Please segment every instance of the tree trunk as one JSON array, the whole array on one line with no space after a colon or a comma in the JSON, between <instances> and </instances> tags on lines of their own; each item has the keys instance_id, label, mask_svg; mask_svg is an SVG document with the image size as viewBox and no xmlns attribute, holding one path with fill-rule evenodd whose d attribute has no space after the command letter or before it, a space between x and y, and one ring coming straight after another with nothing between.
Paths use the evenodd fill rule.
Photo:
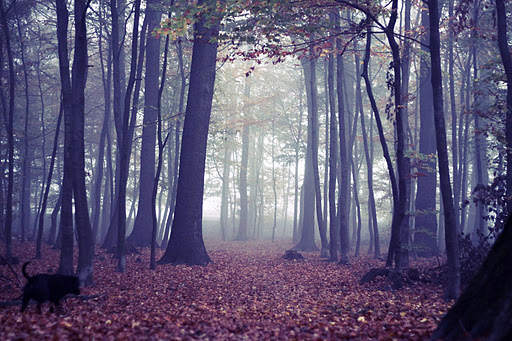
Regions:
<instances>
[{"instance_id":1,"label":"tree trunk","mask_svg":"<svg viewBox=\"0 0 512 341\"><path fill-rule=\"evenodd\" d=\"M244 106L245 110L243 127L242 132L242 152L239 179L240 207L240 216L238 234L235 240L245 241L247 240L248 220L248 204L247 183L248 163L250 127L248 120L249 120L249 103L248 103L250 96L250 82L246 76L244 87Z\"/></svg>"},{"instance_id":2,"label":"tree trunk","mask_svg":"<svg viewBox=\"0 0 512 341\"><path fill-rule=\"evenodd\" d=\"M156 37L152 36L153 30L159 26L161 17L160 12L160 8L161 0L148 0L146 7L146 18L148 27L147 32L145 86L145 100L141 143L139 189L139 204L133 230L127 241L137 246L151 246L151 225L146 223L152 219L152 192L155 175L155 156L156 136L157 106L159 87L158 82L160 65L160 39Z\"/></svg>"},{"instance_id":3,"label":"tree trunk","mask_svg":"<svg viewBox=\"0 0 512 341\"><path fill-rule=\"evenodd\" d=\"M22 180L20 198L20 219L21 241L24 242L26 238L26 233L29 233L30 228L31 214L30 200L31 192L31 182L32 180L31 167L34 152L29 143L30 142L32 133L28 129L30 117L30 107L29 90L28 75L25 57L25 49L23 35L21 31L21 24L16 13L19 37L20 51L24 80L25 104L25 117L23 139ZM32 239L33 235L27 238Z\"/></svg>"},{"instance_id":4,"label":"tree trunk","mask_svg":"<svg viewBox=\"0 0 512 341\"><path fill-rule=\"evenodd\" d=\"M334 81L335 70L334 69L334 64L335 60L334 53L330 53L328 57L328 85L330 114L329 129L329 139L330 143L329 154L329 226L330 248L330 261L334 262L338 262L338 231L339 223L337 219L336 204L336 182L338 154L339 156L336 119L336 109ZM330 12L329 17L331 23L335 23L335 12ZM331 43L334 47L335 42L335 38L331 38Z\"/></svg>"},{"instance_id":5,"label":"tree trunk","mask_svg":"<svg viewBox=\"0 0 512 341\"><path fill-rule=\"evenodd\" d=\"M202 230L202 213L206 149L216 70L217 42L220 18L216 18L212 24L211 19L201 16L195 25L194 40L188 98L183 132L175 216L172 227L170 240L165 253L158 263L162 264L171 263L175 264L204 265L208 264L211 260L204 245ZM217 2L210 0L199 0L198 5L212 6L209 15L217 16L218 12L214 7Z\"/></svg>"},{"instance_id":6,"label":"tree trunk","mask_svg":"<svg viewBox=\"0 0 512 341\"><path fill-rule=\"evenodd\" d=\"M44 218L45 218L49 192L50 190L54 167L56 155L59 143L59 137L60 127L62 119L63 113L63 108L61 105L58 117L54 142L48 174L46 184L41 210L39 217L39 227L37 236L36 247L36 259L41 259L41 247L42 239L44 224Z\"/></svg>"},{"instance_id":7,"label":"tree trunk","mask_svg":"<svg viewBox=\"0 0 512 341\"><path fill-rule=\"evenodd\" d=\"M477 340L481 339L490 340L510 340L512 336L512 325L509 318L512 314L512 251L510 247L512 241L512 220L509 216L506 226L489 253L486 259L466 289L441 321L430 340L459 340L466 339Z\"/></svg>"},{"instance_id":8,"label":"tree trunk","mask_svg":"<svg viewBox=\"0 0 512 341\"><path fill-rule=\"evenodd\" d=\"M434 158L429 155L435 155L436 147L435 140L431 138L435 134L434 123L434 119L432 114L433 108L433 104L431 81L431 71L427 57L429 52L429 48L422 45L423 56L420 60L420 87L419 91L420 113L419 153L426 159L419 162L417 166L417 188L415 204L416 215L415 218L415 230L414 243L417 250L417 254L422 257L431 257L438 254L437 241L437 223L435 211L436 207L436 162ZM426 28L430 28L429 19L429 15L427 10L423 10L421 14L422 26ZM422 42L426 45L428 44L430 35L428 30L422 35Z\"/></svg>"},{"instance_id":9,"label":"tree trunk","mask_svg":"<svg viewBox=\"0 0 512 341\"><path fill-rule=\"evenodd\" d=\"M370 237L374 243L374 257L376 258L380 257L380 244L376 211L375 206L375 200L373 186L373 166L369 151L367 134L361 92L360 78L358 76L356 86L356 99L359 103L362 136L367 172L368 200L369 225L371 225L370 231L374 234L370 233ZM356 57L356 74L359 75L360 73L359 67L360 63L358 54Z\"/></svg>"},{"instance_id":10,"label":"tree trunk","mask_svg":"<svg viewBox=\"0 0 512 341\"><path fill-rule=\"evenodd\" d=\"M376 103L368 73L368 68L370 56L371 40L370 19L367 19L368 30L364 61L363 66L362 76L365 81L366 88L377 125L381 145L387 166L391 184L392 199L393 209L392 226L396 226L395 231L399 229L400 224L398 223L399 217L398 218L399 194L397 181L393 167L390 154L388 149L378 108ZM392 252L388 254L386 265L391 267L393 254ZM396 243L396 238L393 242Z\"/></svg>"},{"instance_id":11,"label":"tree trunk","mask_svg":"<svg viewBox=\"0 0 512 341\"><path fill-rule=\"evenodd\" d=\"M300 239L297 245L293 246L293 250L310 252L319 250L315 242L315 192L313 168L312 135L311 131L312 127L309 123L308 128L306 151L306 155L304 175L303 186L303 204L301 204L302 224L298 226L301 229L300 234ZM311 92L310 88L311 84L311 62L303 58L301 61L303 67L305 78L308 113L308 122L312 111L311 108Z\"/></svg>"},{"instance_id":12,"label":"tree trunk","mask_svg":"<svg viewBox=\"0 0 512 341\"><path fill-rule=\"evenodd\" d=\"M506 136L507 158L506 183L507 185L506 190L507 196L506 205L507 203L506 211L509 215L512 211L512 132L512 56L507 41L507 23L505 1L503 0L496 0L498 43L501 59L505 70L507 87L507 92L506 103L507 107L506 116L506 125L505 132Z\"/></svg>"},{"instance_id":13,"label":"tree trunk","mask_svg":"<svg viewBox=\"0 0 512 341\"><path fill-rule=\"evenodd\" d=\"M83 285L93 285L93 271L94 241L92 237L92 230L90 225L85 176L84 120L85 114L84 106L85 98L84 92L86 84L88 54L87 49L86 22L86 15L88 4L81 0L75 0L74 4L75 24L75 47L72 74L73 110L73 185L75 208L75 220L78 238L79 250L77 273Z\"/></svg>"},{"instance_id":14,"label":"tree trunk","mask_svg":"<svg viewBox=\"0 0 512 341\"><path fill-rule=\"evenodd\" d=\"M445 218L445 230L446 248L448 268L448 277L447 294L448 298L458 298L460 291L460 278L458 238L455 220L452 192L450 181L446 136L443 106L442 79L440 49L439 18L438 5L437 0L429 0L428 4L430 19L430 46L433 94L434 104L434 119L436 135L436 140L439 165L441 192Z\"/></svg>"},{"instance_id":15,"label":"tree trunk","mask_svg":"<svg viewBox=\"0 0 512 341\"><path fill-rule=\"evenodd\" d=\"M118 225L117 242L117 252L118 262L117 271L123 273L126 271L126 258L125 247L126 225L126 191L129 166L131 143L131 137L129 125L130 117L130 111L131 95L134 88L137 59L138 30L135 29L133 34L132 43L132 51L130 72L124 102L124 110L122 128L122 136L120 148L120 155L119 188L117 202ZM138 28L140 16L140 0L136 0L134 4L134 22L133 27ZM113 12L116 11L116 1L112 1L111 7Z\"/></svg>"},{"instance_id":16,"label":"tree trunk","mask_svg":"<svg viewBox=\"0 0 512 341\"><path fill-rule=\"evenodd\" d=\"M320 256L323 258L329 258L329 249L326 231L326 223L323 219L322 206L322 196L320 184L320 179L318 165L318 155L319 139L318 135L319 131L318 124L318 92L316 70L316 57L314 54L314 45L310 44L310 54L311 58L310 65L310 84L309 88L310 92L311 112L309 114L309 124L311 127L312 161L314 184L317 224L318 222L319 233L321 241L321 249Z\"/></svg>"},{"instance_id":17,"label":"tree trunk","mask_svg":"<svg viewBox=\"0 0 512 341\"><path fill-rule=\"evenodd\" d=\"M59 268L57 272L63 274L68 275L73 273L73 217L72 208L73 186L73 161L74 161L72 148L73 142L73 97L69 65L67 39L67 30L69 14L64 0L56 0L57 14L57 31L60 77L62 85L62 96L64 115L64 171L63 180L61 188L62 194L61 216L60 223L60 235L61 251Z\"/></svg>"},{"instance_id":18,"label":"tree trunk","mask_svg":"<svg viewBox=\"0 0 512 341\"><path fill-rule=\"evenodd\" d=\"M337 55L337 72L336 77L339 120L339 128L338 132L339 136L340 152L340 169L341 175L339 189L339 201L338 205L339 227L341 247L339 264L348 264L349 262L349 219L349 201L350 194L349 169L350 165L348 160L347 131L346 124L347 120L343 92L343 60L342 55ZM336 39L336 47L339 52L343 50L341 39ZM337 12L335 23L336 29L339 30L339 15Z\"/></svg>"},{"instance_id":19,"label":"tree trunk","mask_svg":"<svg viewBox=\"0 0 512 341\"><path fill-rule=\"evenodd\" d=\"M298 225L299 216L301 211L299 206L299 184L298 186L299 178L298 168L299 166L299 156L300 144L302 136L302 130L303 106L303 83L304 82L300 81L299 90L299 119L298 126L297 139L295 142L295 163L294 181L295 179L294 188L294 212L293 235L292 240L294 243L298 241L300 232L299 229L302 225L300 222Z\"/></svg>"}]
</instances>

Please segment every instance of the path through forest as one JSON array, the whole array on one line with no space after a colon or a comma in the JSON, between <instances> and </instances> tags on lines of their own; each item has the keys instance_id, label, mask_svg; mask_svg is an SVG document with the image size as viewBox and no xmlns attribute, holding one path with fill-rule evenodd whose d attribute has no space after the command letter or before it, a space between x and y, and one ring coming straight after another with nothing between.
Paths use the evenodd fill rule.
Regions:
<instances>
[{"instance_id":1,"label":"path through forest","mask_svg":"<svg viewBox=\"0 0 512 341\"><path fill-rule=\"evenodd\" d=\"M351 266L342 266L320 259L318 253L304 253L304 261L289 261L281 258L285 251L293 245L286 243L254 242L223 242L206 240L206 246L214 263L205 267L175 266L159 266L156 271L149 270L149 249L142 250L142 254L127 256L127 274L115 273L117 263L111 255L100 249L96 250L95 273L96 286L82 290L82 296L99 296L88 300L70 298L63 302L63 313L59 315L49 313L47 303L43 307L43 315L38 315L34 305L23 314L19 312L19 306L0 308L0 339L52 339L56 335L64 339L107 337L113 339L138 338L171 339L175 338L244 339L312 339L316 338L347 339L427 339L449 306L442 299L443 290L439 285L419 283L406 286L402 291L392 291L386 279L378 279L371 283L362 285L357 282L369 268L382 266L383 262L367 257L351 258ZM44 260L31 263L28 273L54 271L58 264L58 252L51 249L43 249ZM0 281L0 301L14 300L22 290L5 281ZM33 242L14 247L24 253L18 255L23 263L34 255ZM427 260L412 266L422 268L435 266L438 260ZM14 278L6 266L0 266L2 276ZM19 265L14 268L24 283Z\"/></svg>"}]
</instances>

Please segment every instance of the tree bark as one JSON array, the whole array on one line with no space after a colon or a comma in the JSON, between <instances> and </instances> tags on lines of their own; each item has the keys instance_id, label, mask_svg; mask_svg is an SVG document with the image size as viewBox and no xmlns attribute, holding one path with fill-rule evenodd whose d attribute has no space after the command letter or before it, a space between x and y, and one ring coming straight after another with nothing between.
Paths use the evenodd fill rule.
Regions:
<instances>
[{"instance_id":1,"label":"tree bark","mask_svg":"<svg viewBox=\"0 0 512 341\"><path fill-rule=\"evenodd\" d=\"M73 216L72 209L73 187L73 152L72 148L73 142L73 96L69 65L67 39L67 30L69 14L64 0L56 0L57 14L57 32L60 76L62 87L62 96L64 115L64 169L63 180L61 188L62 194L61 216L60 223L60 236L61 251L59 268L57 272L63 274L68 275L73 273Z\"/></svg>"},{"instance_id":2,"label":"tree bark","mask_svg":"<svg viewBox=\"0 0 512 341\"><path fill-rule=\"evenodd\" d=\"M437 242L438 230L436 216L435 212L436 208L436 162L432 155L434 155L436 150L435 140L431 138L435 133L433 111L433 102L431 80L431 70L428 59L429 50L427 46L429 42L430 36L429 30L430 28L428 11L424 9L421 14L422 25L426 30L423 34L421 40L424 45L422 45L423 56L420 60L420 87L419 91L420 115L419 152L424 160L420 160L417 166L417 188L415 204L416 215L415 218L415 231L414 242L417 253L421 257L431 257L438 254Z\"/></svg>"},{"instance_id":3,"label":"tree bark","mask_svg":"<svg viewBox=\"0 0 512 341\"><path fill-rule=\"evenodd\" d=\"M240 209L240 216L238 234L235 240L246 241L248 237L247 231L248 229L248 199L247 188L248 166L248 161L250 133L250 126L248 121L249 117L249 105L248 101L250 97L250 82L246 76L244 87L244 106L245 110L244 117L245 122L243 123L242 134L242 152L239 176Z\"/></svg>"},{"instance_id":4,"label":"tree bark","mask_svg":"<svg viewBox=\"0 0 512 341\"><path fill-rule=\"evenodd\" d=\"M137 246L151 246L151 225L146 223L152 219L152 192L155 175L155 160L157 108L159 86L158 82L160 65L160 39L156 37L152 36L153 30L159 26L161 17L160 12L160 8L161 0L148 0L146 7L146 18L148 27L147 32L145 86L145 100L141 143L139 189L139 204L133 230L127 241Z\"/></svg>"},{"instance_id":5,"label":"tree bark","mask_svg":"<svg viewBox=\"0 0 512 341\"><path fill-rule=\"evenodd\" d=\"M63 109L61 105L57 122L56 131L54 139L54 143L51 158L46 184L41 210L39 217L39 227L37 236L36 247L36 259L41 259L41 247L45 215L52 178L56 155L59 143L59 137L60 127L62 119L63 113Z\"/></svg>"},{"instance_id":6,"label":"tree bark","mask_svg":"<svg viewBox=\"0 0 512 341\"><path fill-rule=\"evenodd\" d=\"M444 118L440 48L439 19L438 5L437 0L429 0L428 4L430 19L430 47L432 78L432 82L434 105L434 119L436 135L436 140L438 157L442 200L444 208L445 222L445 232L446 248L448 268L448 277L447 294L448 298L457 298L460 293L460 275L458 238L455 220L452 192L450 181L449 168L449 162L447 150L446 131Z\"/></svg>"},{"instance_id":7,"label":"tree bark","mask_svg":"<svg viewBox=\"0 0 512 341\"><path fill-rule=\"evenodd\" d=\"M506 158L507 162L506 177L506 192L507 196L506 205L507 203L506 211L509 215L512 211L512 58L508 44L507 35L507 23L505 1L503 0L496 0L496 7L498 39L498 43L501 59L505 70L507 87L507 92L506 103L507 107L506 116L506 125L505 129L506 139L507 154Z\"/></svg>"},{"instance_id":8,"label":"tree bark","mask_svg":"<svg viewBox=\"0 0 512 341\"><path fill-rule=\"evenodd\" d=\"M303 203L301 203L302 224L299 224L300 232L300 240L293 248L293 250L310 252L319 250L315 242L315 193L313 167L313 161L311 124L308 124L307 131L306 155L303 185ZM304 71L305 78L306 91L308 114L308 121L311 114L311 92L310 88L311 82L311 61L302 59L301 63Z\"/></svg>"},{"instance_id":9,"label":"tree bark","mask_svg":"<svg viewBox=\"0 0 512 341\"><path fill-rule=\"evenodd\" d=\"M316 57L314 54L314 45L311 43L310 50L311 59L310 64L310 84L309 88L310 92L311 112L308 114L311 135L312 153L312 161L314 184L316 214L321 242L321 250L320 255L323 259L329 257L329 249L326 231L326 223L323 218L322 207L322 196L320 184L320 179L318 165L319 132L318 123L318 92L316 70Z\"/></svg>"},{"instance_id":10,"label":"tree bark","mask_svg":"<svg viewBox=\"0 0 512 341\"><path fill-rule=\"evenodd\" d=\"M198 5L213 6L208 14L213 15L214 19L201 16L195 25L194 42L192 57L189 89L182 140L182 151L180 157L180 164L175 215L172 227L169 243L165 253L157 263L162 264L171 263L176 264L205 265L211 262L204 245L202 230L202 214L206 149L216 70L216 61L220 18L214 16L219 14L214 7L216 2L212 0L199 0Z\"/></svg>"},{"instance_id":11,"label":"tree bark","mask_svg":"<svg viewBox=\"0 0 512 341\"><path fill-rule=\"evenodd\" d=\"M349 250L350 246L349 235L349 208L350 186L349 178L350 166L348 159L348 145L347 141L348 129L346 128L347 122L343 92L344 85L343 82L343 60L342 55L337 55L337 62L336 79L337 89L339 129L338 130L339 138L340 162L339 164L341 175L339 187L338 210L340 239L341 247L339 264L349 264ZM338 51L343 51L341 39L336 39L336 47ZM336 12L335 28L339 31L339 14Z\"/></svg>"},{"instance_id":12,"label":"tree bark","mask_svg":"<svg viewBox=\"0 0 512 341\"><path fill-rule=\"evenodd\" d=\"M512 326L509 319L512 314L512 250L509 246L512 242L512 220L509 216L506 226L489 253L486 259L466 289L441 321L430 340L460 340L465 339L506 340L512 338Z\"/></svg>"}]
</instances>

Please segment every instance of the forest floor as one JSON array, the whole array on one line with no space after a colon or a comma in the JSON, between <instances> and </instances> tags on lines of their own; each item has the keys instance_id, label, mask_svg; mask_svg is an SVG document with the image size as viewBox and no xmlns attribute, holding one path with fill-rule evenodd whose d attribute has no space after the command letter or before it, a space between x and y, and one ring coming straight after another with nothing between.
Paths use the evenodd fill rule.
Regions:
<instances>
[{"instance_id":1,"label":"forest floor","mask_svg":"<svg viewBox=\"0 0 512 341\"><path fill-rule=\"evenodd\" d=\"M115 339L219 339L240 340L299 339L410 340L427 339L451 304L443 301L443 288L437 284L416 282L396 291L391 290L389 281L382 277L366 284L359 284L360 278L371 268L384 266L383 262L366 256L351 259L351 265L344 266L321 259L318 253L303 253L305 260L285 260L280 257L293 245L282 242L223 242L206 240L206 247L214 263L205 266L158 266L156 272L149 269L149 249L142 249L142 254L127 256L127 273L116 273L117 262L112 255L98 248L94 270L95 286L82 289L81 295L90 299L71 297L62 302L62 311L58 314L49 314L49 303L44 303L42 315L38 314L35 305L31 305L25 313L20 313L20 306L0 307L0 340L25 339ZM33 260L26 271L30 274L52 272L58 268L59 252L45 246L42 260ZM13 267L24 285L25 280L21 275L21 264L35 255L34 243L13 243L14 255L20 258L20 264ZM21 289L0 277L0 301L14 300L22 293ZM429 259L411 263L412 267L421 269L436 267L438 259ZM6 265L0 265L0 274L9 278L15 277ZM164 252L159 250L158 257Z\"/></svg>"}]
</instances>

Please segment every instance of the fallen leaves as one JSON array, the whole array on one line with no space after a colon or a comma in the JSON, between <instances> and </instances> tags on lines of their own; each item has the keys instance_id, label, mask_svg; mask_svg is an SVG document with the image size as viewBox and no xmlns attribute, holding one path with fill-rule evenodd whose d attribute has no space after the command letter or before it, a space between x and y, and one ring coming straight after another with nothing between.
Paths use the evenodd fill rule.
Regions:
<instances>
[{"instance_id":1,"label":"fallen leaves","mask_svg":"<svg viewBox=\"0 0 512 341\"><path fill-rule=\"evenodd\" d=\"M368 269L383 265L374 259L365 257L351 259L351 266L343 266L320 259L317 253L303 253L306 259L302 261L285 260L280 257L291 244L263 242L230 242L206 241L207 248L214 263L207 266L159 266L156 271L149 270L149 249L143 250L141 255L128 256L126 274L116 273L116 261L102 250L96 250L101 255L95 263L95 286L81 290L83 295L99 295L94 299L83 301L77 298L71 298L62 303L64 312L60 315L49 313L46 304L40 316L32 306L22 315L17 306L0 309L0 340L24 338L52 339L123 338L185 339L189 338L228 339L311 339L323 338L344 339L425 339L429 336L448 307L442 300L442 288L433 284L418 284L393 292L384 278L361 285L357 282ZM57 268L59 256L56 250L44 249L45 260L34 262L33 272L44 272ZM20 295L20 290L0 282L0 301L11 300ZM33 254L32 244L15 244L15 250L23 261ZM10 275L0 267L6 277Z\"/></svg>"}]
</instances>

